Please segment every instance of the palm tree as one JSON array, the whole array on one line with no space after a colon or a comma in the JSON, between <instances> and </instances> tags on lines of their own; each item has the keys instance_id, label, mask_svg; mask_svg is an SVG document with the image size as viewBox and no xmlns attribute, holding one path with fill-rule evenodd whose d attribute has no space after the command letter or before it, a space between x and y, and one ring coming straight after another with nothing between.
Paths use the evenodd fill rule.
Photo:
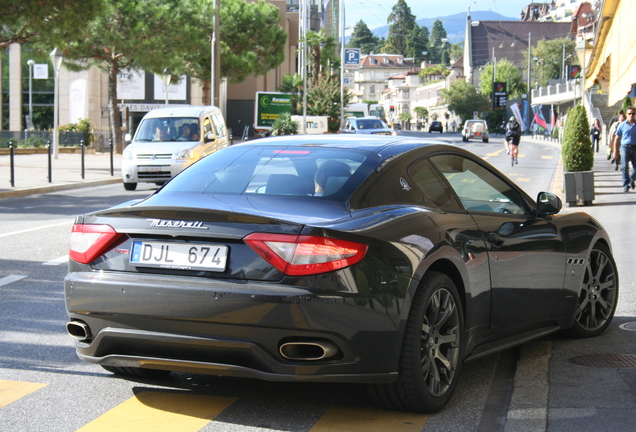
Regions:
<instances>
[{"instance_id":1,"label":"palm tree","mask_svg":"<svg viewBox=\"0 0 636 432\"><path fill-rule=\"evenodd\" d=\"M283 76L281 85L277 89L277 91L285 93L290 93L292 96L291 100L292 108L292 115L296 115L299 114L297 109L300 98L301 99L303 92L303 82L302 78L300 74L294 74L292 75L285 75Z\"/></svg>"},{"instance_id":2,"label":"palm tree","mask_svg":"<svg viewBox=\"0 0 636 432\"><path fill-rule=\"evenodd\" d=\"M322 59L322 52L333 52L336 46L334 38L326 34L324 28L323 28L318 31L309 31L307 34L307 45L310 47L312 55L312 71L311 75L313 87L317 84L321 71L321 62L325 59ZM321 74L325 75L323 69Z\"/></svg>"}]
</instances>

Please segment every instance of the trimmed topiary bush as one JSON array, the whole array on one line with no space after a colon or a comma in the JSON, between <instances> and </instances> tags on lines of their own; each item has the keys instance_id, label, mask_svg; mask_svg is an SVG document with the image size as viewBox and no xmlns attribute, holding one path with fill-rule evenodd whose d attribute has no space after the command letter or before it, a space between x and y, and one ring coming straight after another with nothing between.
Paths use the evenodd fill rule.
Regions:
<instances>
[{"instance_id":1,"label":"trimmed topiary bush","mask_svg":"<svg viewBox=\"0 0 636 432\"><path fill-rule=\"evenodd\" d=\"M589 133L590 129L585 108L581 105L577 105L568 112L567 118L563 132L562 157L564 171L569 172L588 171L592 170L594 159L594 154Z\"/></svg>"}]
</instances>

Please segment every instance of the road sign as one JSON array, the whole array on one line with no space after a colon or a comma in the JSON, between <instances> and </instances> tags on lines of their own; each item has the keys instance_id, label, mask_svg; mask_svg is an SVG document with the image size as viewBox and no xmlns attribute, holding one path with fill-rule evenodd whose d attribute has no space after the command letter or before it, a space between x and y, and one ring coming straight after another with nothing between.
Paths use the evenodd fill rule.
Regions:
<instances>
[{"instance_id":1,"label":"road sign","mask_svg":"<svg viewBox=\"0 0 636 432\"><path fill-rule=\"evenodd\" d=\"M359 66L360 60L360 48L346 48L344 53L345 57L345 69L359 69L360 65Z\"/></svg>"}]
</instances>

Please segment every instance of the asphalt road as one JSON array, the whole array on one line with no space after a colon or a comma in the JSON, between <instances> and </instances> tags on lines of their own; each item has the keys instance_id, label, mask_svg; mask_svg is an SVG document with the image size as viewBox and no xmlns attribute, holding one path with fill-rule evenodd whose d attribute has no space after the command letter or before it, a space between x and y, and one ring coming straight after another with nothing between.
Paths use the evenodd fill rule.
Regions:
<instances>
[{"instance_id":1,"label":"asphalt road","mask_svg":"<svg viewBox=\"0 0 636 432\"><path fill-rule=\"evenodd\" d=\"M584 209L606 224L614 243L614 250L621 277L621 296L616 318L604 336L582 341L553 336L465 365L455 396L444 411L430 416L376 410L361 385L277 383L180 373L158 380L126 380L115 377L95 365L80 362L75 355L72 340L66 335L63 287L69 233L75 215L147 195L156 187L143 185L135 192L125 192L120 184L0 200L0 382L0 431L146 431L337 431L449 431L542 430L559 431L636 430L632 419L636 417L636 369L622 366L604 367L575 364L572 360L600 364L610 354L636 354L635 333L621 329L618 325L634 323L636 314L631 249L633 234L622 229L626 213L634 202L626 198L619 206L614 202L615 175L608 172L602 198L610 201ZM449 140L482 156L522 186L532 196L555 187L559 148L553 143L522 141L519 164L511 167L500 139L494 138L490 143L462 142L458 135L431 133L431 138Z\"/></svg>"}]
</instances>

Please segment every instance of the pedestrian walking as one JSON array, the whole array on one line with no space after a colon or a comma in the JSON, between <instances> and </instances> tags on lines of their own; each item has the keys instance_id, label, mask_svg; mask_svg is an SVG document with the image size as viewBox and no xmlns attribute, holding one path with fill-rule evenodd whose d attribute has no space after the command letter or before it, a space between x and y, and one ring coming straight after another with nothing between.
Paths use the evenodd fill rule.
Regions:
<instances>
[{"instance_id":1,"label":"pedestrian walking","mask_svg":"<svg viewBox=\"0 0 636 432\"><path fill-rule=\"evenodd\" d=\"M590 130L590 135L592 143L592 146L596 153L600 152L599 151L599 144L602 130L601 127L600 122L598 118L594 118L593 124Z\"/></svg>"},{"instance_id":2,"label":"pedestrian walking","mask_svg":"<svg viewBox=\"0 0 636 432\"><path fill-rule=\"evenodd\" d=\"M620 144L620 160L622 168L622 175L624 192L629 192L630 188L635 190L636 186L636 170L633 169L636 167L636 123L635 118L636 114L636 110L633 106L629 106L626 111L627 119L619 124L616 129L616 135L614 139L614 158L618 160L619 155L616 150ZM630 161L632 165L632 172L630 176L629 165Z\"/></svg>"},{"instance_id":3,"label":"pedestrian walking","mask_svg":"<svg viewBox=\"0 0 636 432\"><path fill-rule=\"evenodd\" d=\"M618 170L620 165L620 148L614 148L614 139L616 135L616 129L620 123L624 121L626 118L624 110L620 109L617 116L611 118L608 134L608 158L611 163L615 164L615 170ZM614 156L615 151L618 155L618 157Z\"/></svg>"}]
</instances>

